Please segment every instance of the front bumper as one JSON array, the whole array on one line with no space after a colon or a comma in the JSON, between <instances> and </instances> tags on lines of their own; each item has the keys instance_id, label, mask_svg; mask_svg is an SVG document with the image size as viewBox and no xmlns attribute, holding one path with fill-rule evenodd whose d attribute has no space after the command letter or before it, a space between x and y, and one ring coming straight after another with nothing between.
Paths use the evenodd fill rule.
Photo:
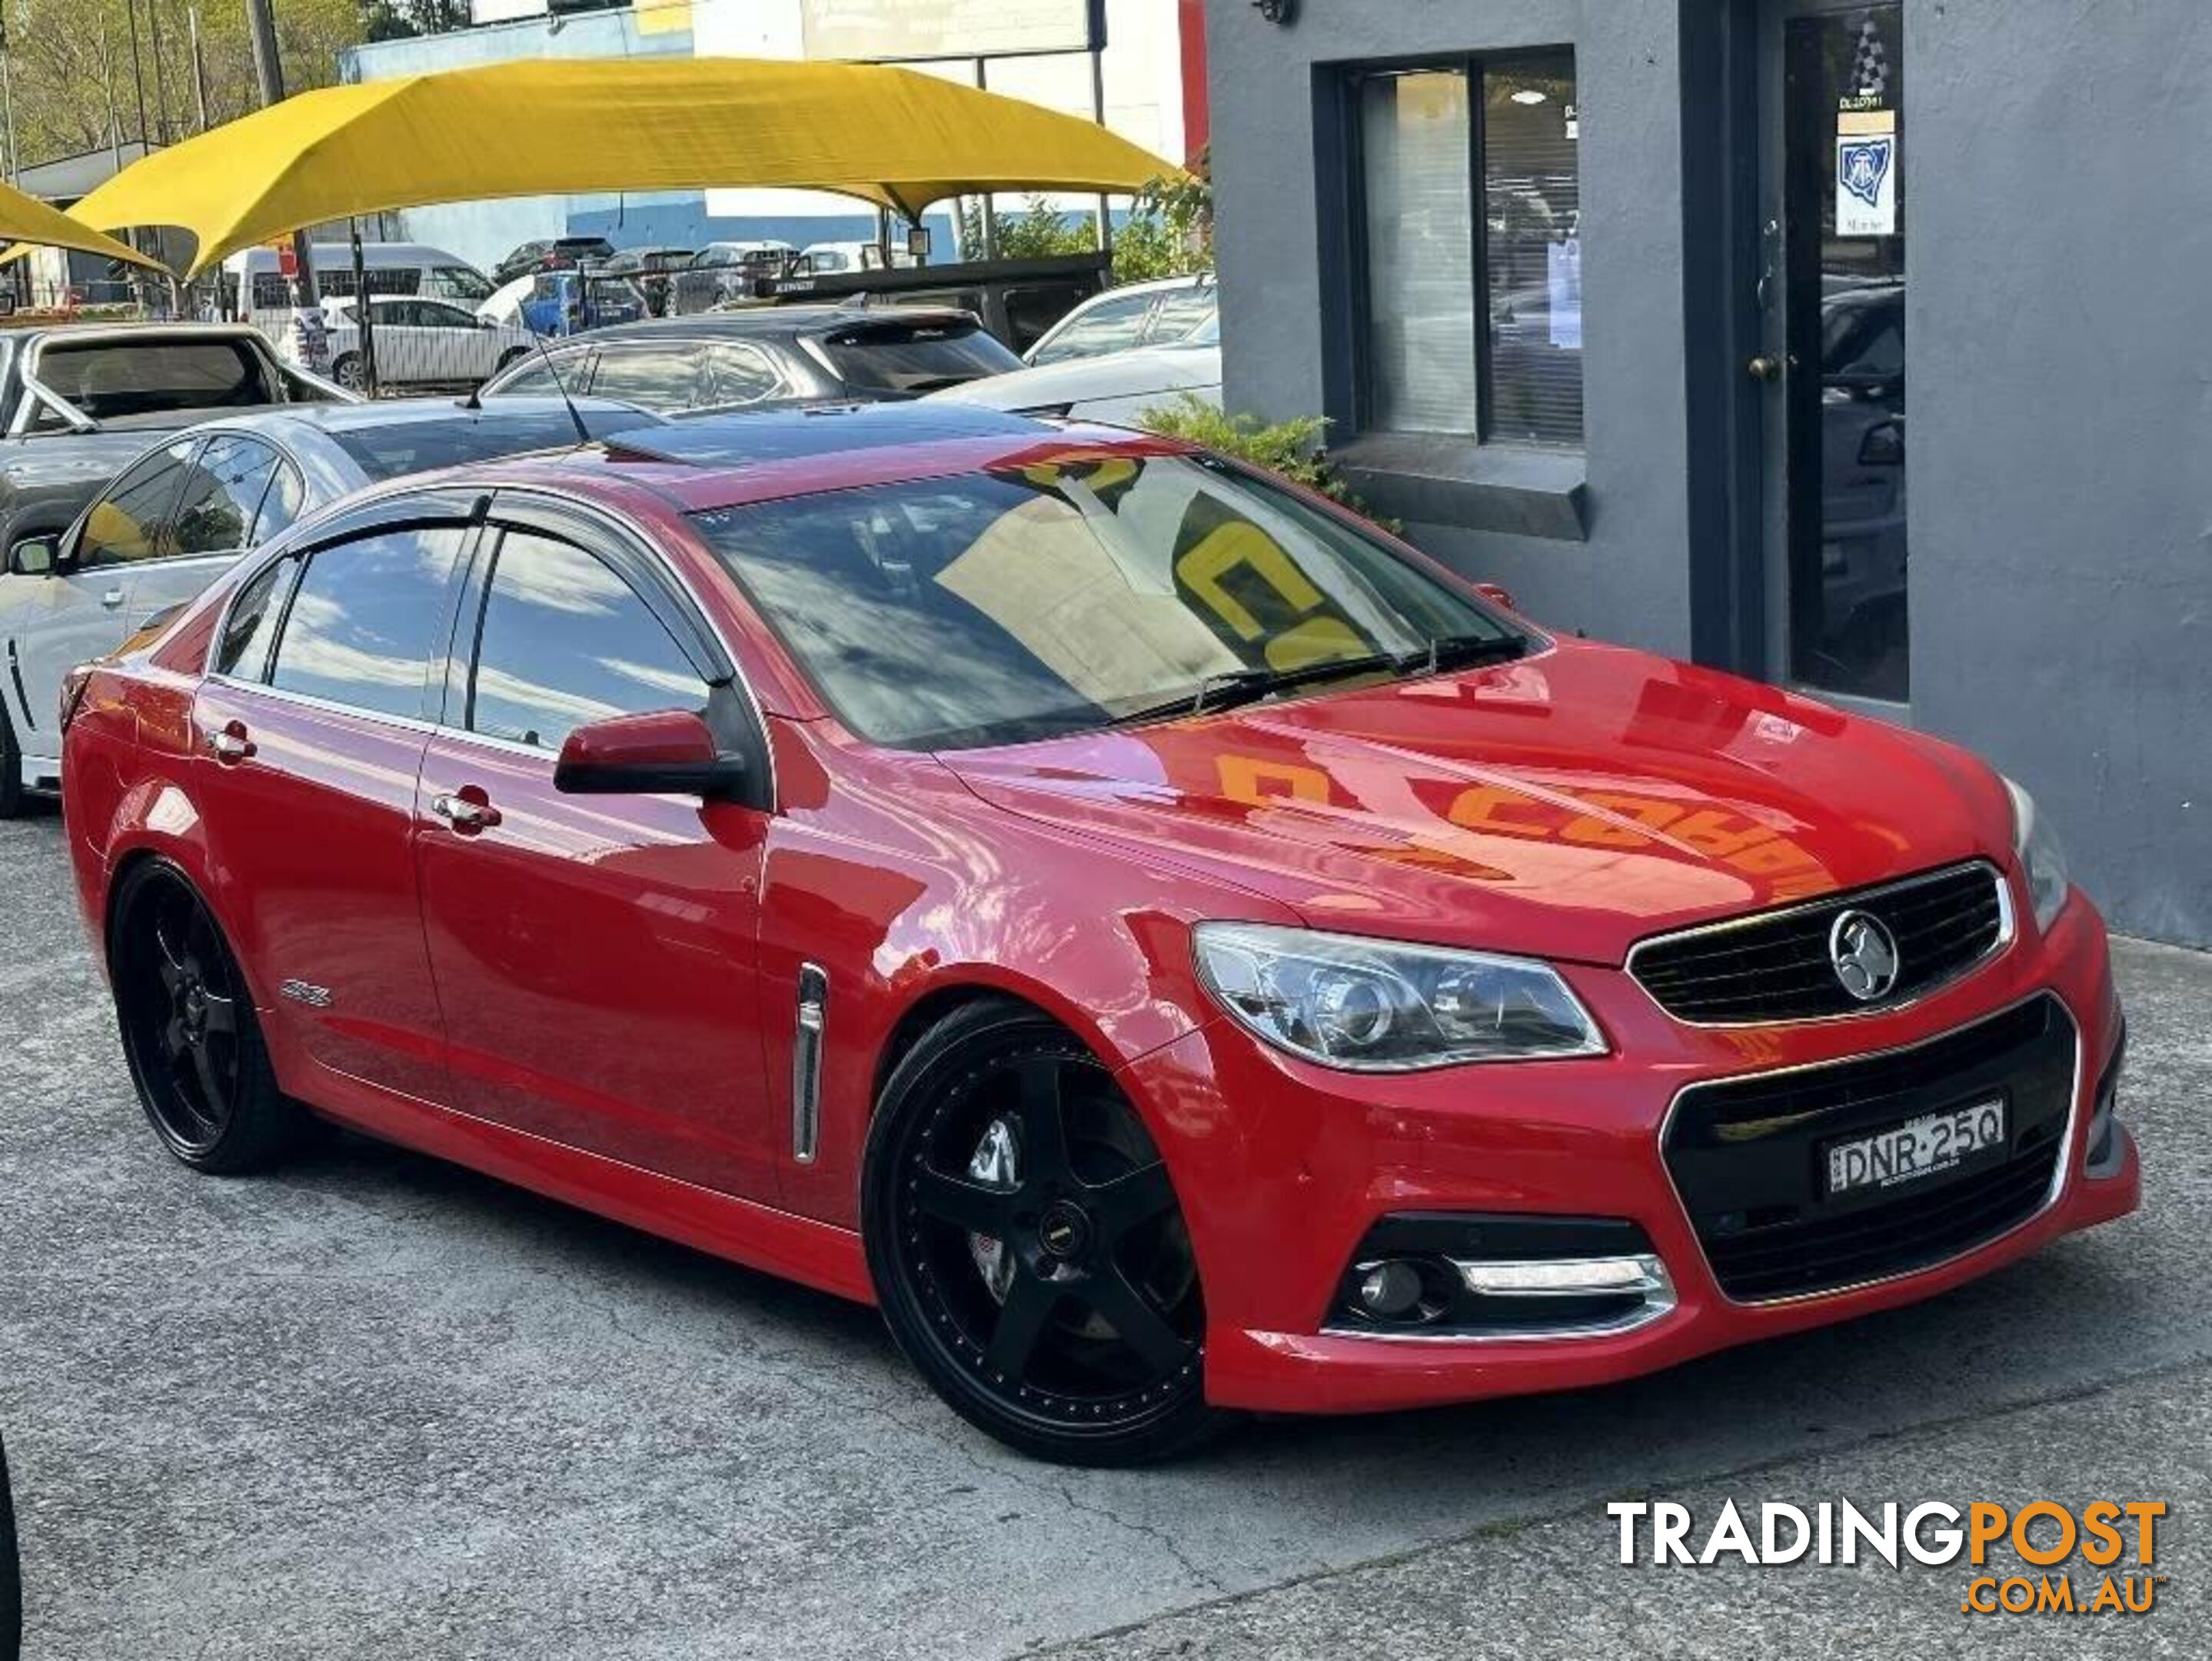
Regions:
<instances>
[{"instance_id":1,"label":"front bumper","mask_svg":"<svg viewBox=\"0 0 2212 1661\"><path fill-rule=\"evenodd\" d=\"M1147 1116L1174 1171L1208 1299L1207 1396L1219 1405L1310 1414L1395 1409L1597 1384L1650 1372L1729 1346L1855 1317L1934 1295L2030 1254L2060 1235L2124 1214L2140 1202L2134 1144L2118 1127L2092 1173L2084 1167L2099 1083L2121 1039L2121 1021L2101 920L2078 895L2042 938L2027 930L1991 962L1954 985L1896 1013L1790 1026L1704 1029L1673 1021L1620 970L1564 969L1615 1046L1604 1058L1393 1074L1353 1074L1313 1066L1267 1048L1224 1017L1124 1068L1123 1085ZM1935 1262L1840 1290L1758 1302L1731 1298L1718 1281L1661 1151L1669 1106L1687 1086L1915 1047L2049 992L2078 1031L2078 1052L2049 1202L2009 1231ZM1512 1337L1329 1331L1348 1265L1378 1221L1410 1213L1475 1213L1623 1220L1642 1230L1670 1279L1671 1306L1625 1330Z\"/></svg>"}]
</instances>

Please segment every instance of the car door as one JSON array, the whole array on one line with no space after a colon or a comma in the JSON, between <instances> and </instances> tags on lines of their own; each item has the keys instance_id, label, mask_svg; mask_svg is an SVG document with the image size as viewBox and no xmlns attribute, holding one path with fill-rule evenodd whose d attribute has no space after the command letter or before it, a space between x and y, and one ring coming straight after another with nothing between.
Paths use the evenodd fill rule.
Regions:
<instances>
[{"instance_id":1,"label":"car door","mask_svg":"<svg viewBox=\"0 0 2212 1661\"><path fill-rule=\"evenodd\" d=\"M465 604L459 637L477 642L472 656L456 662L443 723L422 762L416 829L425 934L443 1014L456 1108L558 1142L751 1199L775 1198L777 1140L764 1087L754 956L766 813L738 804L673 795L565 795L554 788L555 763L563 739L577 725L618 715L690 708L757 735L757 715L733 688L726 654L651 551L588 519L496 508L487 537L488 575Z\"/></svg>"},{"instance_id":2,"label":"car door","mask_svg":"<svg viewBox=\"0 0 2212 1661\"><path fill-rule=\"evenodd\" d=\"M501 337L495 332L481 326L473 313L433 300L413 302L431 366L425 378L444 381L478 381L491 374L501 347Z\"/></svg>"},{"instance_id":3,"label":"car door","mask_svg":"<svg viewBox=\"0 0 2212 1661\"><path fill-rule=\"evenodd\" d=\"M199 440L179 438L140 458L93 502L63 543L61 564L51 577L25 580L20 604L9 613L7 646L13 715L23 751L27 756L50 757L59 754L55 712L64 676L74 666L115 649L135 630L133 597L143 565L167 553L175 502Z\"/></svg>"},{"instance_id":4,"label":"car door","mask_svg":"<svg viewBox=\"0 0 2212 1661\"><path fill-rule=\"evenodd\" d=\"M404 298L378 301L372 319L374 333L374 347L380 381L398 385L415 384L437 377L426 336L430 332L420 326L417 303Z\"/></svg>"},{"instance_id":5,"label":"car door","mask_svg":"<svg viewBox=\"0 0 2212 1661\"><path fill-rule=\"evenodd\" d=\"M210 436L185 473L164 554L141 563L129 603L130 628L143 628L174 606L198 595L258 539L264 502L274 492L280 471L291 466L273 445L256 436L219 433Z\"/></svg>"},{"instance_id":6,"label":"car door","mask_svg":"<svg viewBox=\"0 0 2212 1661\"><path fill-rule=\"evenodd\" d=\"M343 520L248 580L229 607L192 715L204 768L225 776L191 793L204 837L223 868L252 873L223 884L217 904L262 1001L306 1063L325 1070L341 1096L350 1081L423 1099L441 1099L446 1082L439 1011L422 939L411 840L415 788L453 624L476 495L427 494L387 501Z\"/></svg>"}]
</instances>

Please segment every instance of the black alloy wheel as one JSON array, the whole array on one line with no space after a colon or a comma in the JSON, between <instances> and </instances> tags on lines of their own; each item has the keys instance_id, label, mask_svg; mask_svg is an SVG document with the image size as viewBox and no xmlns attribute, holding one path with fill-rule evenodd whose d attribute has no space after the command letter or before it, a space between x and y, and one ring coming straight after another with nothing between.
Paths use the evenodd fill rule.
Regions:
<instances>
[{"instance_id":1,"label":"black alloy wheel","mask_svg":"<svg viewBox=\"0 0 2212 1661\"><path fill-rule=\"evenodd\" d=\"M1081 1464L1133 1464L1168 1457L1197 1445L1226 1422L1203 1398L1204 1302L1189 1238L1162 1155L1104 1066L1064 1028L1024 1007L996 1001L964 1008L921 1040L887 1083L871 1137L866 1174L866 1237L872 1275L893 1335L948 1404L989 1434L1031 1456Z\"/></svg>"},{"instance_id":2,"label":"black alloy wheel","mask_svg":"<svg viewBox=\"0 0 2212 1661\"><path fill-rule=\"evenodd\" d=\"M126 1059L148 1119L168 1150L186 1165L210 1173L233 1173L264 1165L304 1141L317 1123L305 1109L278 1092L245 978L204 901L176 867L157 859L131 867L116 897L110 945L111 966Z\"/></svg>"},{"instance_id":3,"label":"black alloy wheel","mask_svg":"<svg viewBox=\"0 0 2212 1661\"><path fill-rule=\"evenodd\" d=\"M10 719L4 709L0 709L0 819L20 817L25 806L25 794L21 782L21 754Z\"/></svg>"}]
</instances>

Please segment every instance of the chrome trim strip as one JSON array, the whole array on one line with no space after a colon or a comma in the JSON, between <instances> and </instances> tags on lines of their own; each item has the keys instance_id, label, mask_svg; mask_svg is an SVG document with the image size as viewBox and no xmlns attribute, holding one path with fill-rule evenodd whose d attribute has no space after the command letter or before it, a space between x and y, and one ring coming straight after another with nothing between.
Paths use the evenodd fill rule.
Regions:
<instances>
[{"instance_id":1,"label":"chrome trim strip","mask_svg":"<svg viewBox=\"0 0 2212 1661\"><path fill-rule=\"evenodd\" d=\"M818 1147L821 1062L824 1043L828 983L826 973L817 964L802 963L798 977L796 1029L792 1065L792 1136L793 1161L803 1165L815 1162Z\"/></svg>"},{"instance_id":2,"label":"chrome trim strip","mask_svg":"<svg viewBox=\"0 0 2212 1661\"><path fill-rule=\"evenodd\" d=\"M1798 904L1753 913L1649 937L1632 945L1622 968L1635 986L1671 1021L1700 1030L1740 1030L1744 1028L1808 1025L1898 1013L1917 1007L1979 970L2010 948L2017 938L2016 912L2009 875L1988 859L1960 861L1874 888L1844 891ZM1848 908L1944 879L1972 867L1986 870L1995 882L1999 913L1997 936L1982 954L1903 1001L1871 1003L1825 1015L1743 1020L1693 1020L1669 1011L1636 972L1636 959L1646 950L1698 938L1769 924L1832 907Z\"/></svg>"},{"instance_id":3,"label":"chrome trim strip","mask_svg":"<svg viewBox=\"0 0 2212 1661\"><path fill-rule=\"evenodd\" d=\"M1715 1293L1727 1304L1738 1308L1773 1308L1840 1297L1933 1273L2008 1238L2048 1214L2063 1196L2075 1160L2075 1140L2081 1121L2084 1048L2082 1026L2062 995L2046 987L1939 1032L1914 1042L1821 1062L1701 1079L1676 1090L1661 1122L1656 1144L1660 1167ZM2074 1062L2067 1117L2050 1188L2037 1209L2004 1230L1948 1256L1911 1269L1832 1287L1764 1299L1741 1299L1729 1295L1721 1285L1666 1158L1667 1136L1681 1099L1701 1088L1816 1072L1915 1052L2044 999L2055 1003L2074 1032Z\"/></svg>"},{"instance_id":4,"label":"chrome trim strip","mask_svg":"<svg viewBox=\"0 0 2212 1661\"><path fill-rule=\"evenodd\" d=\"M1632 1256L1518 1263L1449 1259L1474 1291L1490 1296L1547 1297L1641 1294L1644 1301L1637 1307L1600 1320L1540 1326L1450 1330L1389 1329L1333 1323L1322 1325L1320 1335L1395 1343L1481 1346L1493 1344L1581 1341L1622 1335L1651 1325L1675 1311L1680 1298L1662 1261L1655 1252ZM1526 1287L1516 1290L1475 1284L1474 1275L1492 1271L1589 1268L1601 1264L1633 1267L1637 1277L1634 1284L1619 1282L1545 1290Z\"/></svg>"}]
</instances>

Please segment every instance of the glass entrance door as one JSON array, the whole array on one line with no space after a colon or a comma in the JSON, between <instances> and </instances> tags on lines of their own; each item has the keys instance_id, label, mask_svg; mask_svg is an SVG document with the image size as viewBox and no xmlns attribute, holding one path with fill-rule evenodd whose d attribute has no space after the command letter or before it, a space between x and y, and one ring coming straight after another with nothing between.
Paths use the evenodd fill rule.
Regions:
<instances>
[{"instance_id":1,"label":"glass entrance door","mask_svg":"<svg viewBox=\"0 0 2212 1661\"><path fill-rule=\"evenodd\" d=\"M1764 16L1759 350L1746 369L1764 388L1769 660L1778 678L1825 695L1888 706L1909 703L1905 435L1905 187L1909 160L1903 120L1902 5L1775 0Z\"/></svg>"}]
</instances>

